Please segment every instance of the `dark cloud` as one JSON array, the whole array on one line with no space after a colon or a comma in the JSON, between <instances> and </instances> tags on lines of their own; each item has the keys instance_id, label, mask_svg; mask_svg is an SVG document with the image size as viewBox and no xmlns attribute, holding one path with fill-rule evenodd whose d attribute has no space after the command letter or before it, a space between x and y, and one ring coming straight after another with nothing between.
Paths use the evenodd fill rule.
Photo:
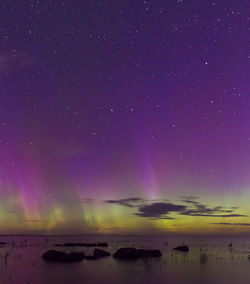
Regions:
<instances>
[{"instance_id":1,"label":"dark cloud","mask_svg":"<svg viewBox=\"0 0 250 284\"><path fill-rule=\"evenodd\" d=\"M138 205L133 204L136 203L141 202L144 200L140 198L127 198L127 199L111 200L105 200L106 203L115 204L127 207L137 207Z\"/></svg>"},{"instance_id":2,"label":"dark cloud","mask_svg":"<svg viewBox=\"0 0 250 284\"><path fill-rule=\"evenodd\" d=\"M174 220L177 218L171 217L149 217L151 221L152 220ZM139 215L137 213L134 215Z\"/></svg>"},{"instance_id":3,"label":"dark cloud","mask_svg":"<svg viewBox=\"0 0 250 284\"><path fill-rule=\"evenodd\" d=\"M131 198L115 200L106 200L105 202L110 204L114 204L131 208L138 208L138 211L134 215L146 218L150 218L151 220L170 219L168 220L176 219L169 215L174 212L181 215L197 217L218 217L222 218L239 217L247 217L247 215L239 214L236 212L237 207L230 207L216 206L212 208L205 204L203 204L198 201L198 197L194 196L181 196L180 201L185 204L175 204L167 200L168 199L147 200L140 198Z\"/></svg>"},{"instance_id":4,"label":"dark cloud","mask_svg":"<svg viewBox=\"0 0 250 284\"><path fill-rule=\"evenodd\" d=\"M192 205L194 206L180 213L183 215L192 216L215 217L220 217L224 218L233 217L247 217L246 215L238 214L236 212L235 214L233 209L228 209L221 206L217 206L212 208L209 208L207 205L199 203L199 202L192 203L194 204Z\"/></svg>"},{"instance_id":5,"label":"dark cloud","mask_svg":"<svg viewBox=\"0 0 250 284\"><path fill-rule=\"evenodd\" d=\"M220 223L211 223L209 224L218 225L222 225L237 226L250 226L250 223L230 223L222 222Z\"/></svg>"},{"instance_id":6,"label":"dark cloud","mask_svg":"<svg viewBox=\"0 0 250 284\"><path fill-rule=\"evenodd\" d=\"M223 218L236 217L247 217L247 215L244 215L235 213L235 210L239 208L235 207L226 208L221 206L217 206L212 208L209 207L205 204L203 204L198 201L198 197L194 196L182 196L181 198L182 202L189 204L188 209L180 213L180 214L189 216L206 217L219 217Z\"/></svg>"},{"instance_id":7,"label":"dark cloud","mask_svg":"<svg viewBox=\"0 0 250 284\"><path fill-rule=\"evenodd\" d=\"M189 204L193 204L196 205L200 203L197 201L195 201L199 198L195 196L181 196L180 199L181 201Z\"/></svg>"},{"instance_id":8,"label":"dark cloud","mask_svg":"<svg viewBox=\"0 0 250 284\"><path fill-rule=\"evenodd\" d=\"M197 205L200 203L198 201L190 200L182 200L183 202L191 204Z\"/></svg>"},{"instance_id":9,"label":"dark cloud","mask_svg":"<svg viewBox=\"0 0 250 284\"><path fill-rule=\"evenodd\" d=\"M186 209L186 206L182 205L176 205L171 203L157 202L158 203L153 203L148 205L144 205L139 208L139 212L135 213L135 215L143 217L155 218L160 219L173 219L173 218L166 216L164 216L171 212L180 212Z\"/></svg>"},{"instance_id":10,"label":"dark cloud","mask_svg":"<svg viewBox=\"0 0 250 284\"><path fill-rule=\"evenodd\" d=\"M238 214L192 214L194 215L190 214L187 214L183 213L182 215L196 216L205 217L219 217L223 218L234 217L248 217L248 215Z\"/></svg>"}]
</instances>

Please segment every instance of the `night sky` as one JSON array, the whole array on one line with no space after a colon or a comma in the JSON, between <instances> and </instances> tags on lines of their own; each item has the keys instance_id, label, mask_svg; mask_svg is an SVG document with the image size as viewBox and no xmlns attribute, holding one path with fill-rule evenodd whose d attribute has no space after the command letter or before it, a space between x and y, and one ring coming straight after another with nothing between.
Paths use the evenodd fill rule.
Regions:
<instances>
[{"instance_id":1,"label":"night sky","mask_svg":"<svg viewBox=\"0 0 250 284\"><path fill-rule=\"evenodd\" d=\"M0 8L0 233L88 234L97 233L119 234L123 233L228 234L250 234L250 119L248 27L249 14L246 1L240 0L222 1L173 0L141 1L54 0L28 1L1 0Z\"/></svg>"}]
</instances>

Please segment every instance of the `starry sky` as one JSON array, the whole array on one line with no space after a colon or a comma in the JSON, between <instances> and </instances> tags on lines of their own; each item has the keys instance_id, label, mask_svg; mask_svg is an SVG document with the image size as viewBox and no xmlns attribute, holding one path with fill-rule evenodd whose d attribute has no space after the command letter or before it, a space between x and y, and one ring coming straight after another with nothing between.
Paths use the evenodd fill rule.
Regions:
<instances>
[{"instance_id":1,"label":"starry sky","mask_svg":"<svg viewBox=\"0 0 250 284\"><path fill-rule=\"evenodd\" d=\"M11 1L2 0L0 6L0 226L0 234L34 233L55 234L125 234L130 233L143 234L148 232L182 234L250 234L250 120L248 26L247 1L240 0L222 1L175 0L139 1L69 0L65 1L47 0Z\"/></svg>"}]
</instances>

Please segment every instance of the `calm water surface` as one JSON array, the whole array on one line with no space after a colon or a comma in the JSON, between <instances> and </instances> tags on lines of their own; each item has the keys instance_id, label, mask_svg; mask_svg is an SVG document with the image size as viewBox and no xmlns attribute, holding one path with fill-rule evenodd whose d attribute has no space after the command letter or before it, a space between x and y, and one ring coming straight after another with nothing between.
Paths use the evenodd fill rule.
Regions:
<instances>
[{"instance_id":1,"label":"calm water surface","mask_svg":"<svg viewBox=\"0 0 250 284\"><path fill-rule=\"evenodd\" d=\"M6 246L0 247L0 283L3 284L79 284L83 283L94 284L117 283L121 284L134 283L183 284L187 283L194 284L250 284L250 260L247 259L250 254L250 238L236 238L232 239L220 238L180 238L158 237L79 237L61 237L55 236L43 237L39 236L31 237L17 237L9 236L7 237L0 237L0 241L8 242ZM79 263L46 263L41 259L41 255L48 249L56 249L70 252L72 248L54 247L54 244L59 243L70 242L89 242L106 241L110 244L106 250L112 253L121 247L134 247L141 248L160 249L163 254L161 258L149 259L141 259L134 261L120 261L109 257L93 261L85 260ZM188 244L191 250L187 253L173 251L172 248L183 243ZM89 248L82 247L78 248L73 248L74 251L82 251L86 254L92 254L95 248ZM229 249L228 244L232 241L233 245L232 249ZM47 245L46 238L48 239Z\"/></svg>"}]
</instances>

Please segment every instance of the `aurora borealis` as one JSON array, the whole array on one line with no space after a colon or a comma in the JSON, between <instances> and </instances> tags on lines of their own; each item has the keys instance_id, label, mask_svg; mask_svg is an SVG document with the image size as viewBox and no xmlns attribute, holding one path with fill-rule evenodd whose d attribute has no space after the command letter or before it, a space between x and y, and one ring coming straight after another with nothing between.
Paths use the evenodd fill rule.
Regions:
<instances>
[{"instance_id":1,"label":"aurora borealis","mask_svg":"<svg viewBox=\"0 0 250 284\"><path fill-rule=\"evenodd\" d=\"M0 6L0 179L0 234L140 234L149 233L200 234L231 234L250 235L250 108L247 36L248 19L245 0L217 1L180 0L176 1L79 1L11 1L2 0Z\"/></svg>"}]
</instances>

